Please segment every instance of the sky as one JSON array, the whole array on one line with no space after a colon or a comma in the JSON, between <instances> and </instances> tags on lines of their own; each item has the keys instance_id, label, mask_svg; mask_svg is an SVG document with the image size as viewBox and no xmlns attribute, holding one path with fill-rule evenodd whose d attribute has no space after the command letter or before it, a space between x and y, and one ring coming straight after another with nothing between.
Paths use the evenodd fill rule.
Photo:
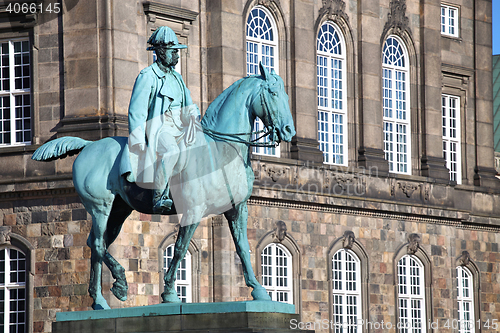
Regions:
<instances>
[{"instance_id":1,"label":"sky","mask_svg":"<svg viewBox=\"0 0 500 333\"><path fill-rule=\"evenodd\" d=\"M493 40L493 54L500 54L500 0L493 0L492 2L493 10L492 18Z\"/></svg>"}]
</instances>

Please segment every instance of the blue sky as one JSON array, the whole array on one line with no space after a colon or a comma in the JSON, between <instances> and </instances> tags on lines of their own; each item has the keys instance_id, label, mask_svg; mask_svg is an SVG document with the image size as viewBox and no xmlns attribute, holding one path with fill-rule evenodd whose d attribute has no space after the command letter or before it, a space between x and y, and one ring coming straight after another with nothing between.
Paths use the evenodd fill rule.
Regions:
<instances>
[{"instance_id":1,"label":"blue sky","mask_svg":"<svg viewBox=\"0 0 500 333\"><path fill-rule=\"evenodd\" d=\"M492 19L493 39L493 54L500 54L500 0L494 0L492 1L493 11Z\"/></svg>"}]
</instances>

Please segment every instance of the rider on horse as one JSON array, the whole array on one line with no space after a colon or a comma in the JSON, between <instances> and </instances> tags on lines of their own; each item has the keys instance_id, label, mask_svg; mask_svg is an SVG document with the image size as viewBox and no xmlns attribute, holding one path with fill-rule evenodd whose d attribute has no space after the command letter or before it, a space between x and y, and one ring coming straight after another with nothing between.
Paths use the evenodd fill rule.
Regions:
<instances>
[{"instance_id":1,"label":"rider on horse","mask_svg":"<svg viewBox=\"0 0 500 333\"><path fill-rule=\"evenodd\" d=\"M131 153L139 156L139 161L131 160L131 164L137 163L141 165L136 176L137 183L142 183L145 188L154 185L153 206L153 213L160 213L170 210L173 203L169 195L168 184L179 156L180 150L178 144L190 122L199 121L200 113L197 106L193 104L190 93L181 76L174 68L179 58L178 50L188 47L180 44L172 28L162 26L155 31L147 41L151 46L146 50L154 50L157 56L157 61L141 71L136 80L132 93L129 109L129 141Z\"/></svg>"}]
</instances>

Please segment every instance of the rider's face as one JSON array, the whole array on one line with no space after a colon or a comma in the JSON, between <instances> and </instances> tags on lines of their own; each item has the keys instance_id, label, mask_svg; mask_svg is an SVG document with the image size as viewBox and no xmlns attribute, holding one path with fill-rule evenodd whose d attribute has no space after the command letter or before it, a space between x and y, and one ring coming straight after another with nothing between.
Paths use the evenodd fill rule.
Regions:
<instances>
[{"instance_id":1,"label":"rider's face","mask_svg":"<svg viewBox=\"0 0 500 333\"><path fill-rule=\"evenodd\" d=\"M178 62L179 58L178 49L173 49L161 47L160 47L156 49L156 53L159 60L162 64L163 65L169 67L174 67Z\"/></svg>"}]
</instances>

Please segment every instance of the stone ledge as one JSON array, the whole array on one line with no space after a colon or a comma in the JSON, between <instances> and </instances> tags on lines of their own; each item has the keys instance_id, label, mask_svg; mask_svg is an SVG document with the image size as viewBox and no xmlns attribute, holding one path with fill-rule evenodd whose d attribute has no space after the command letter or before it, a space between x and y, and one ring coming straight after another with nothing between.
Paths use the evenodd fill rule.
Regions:
<instances>
[{"instance_id":1,"label":"stone ledge","mask_svg":"<svg viewBox=\"0 0 500 333\"><path fill-rule=\"evenodd\" d=\"M270 333L301 332L311 332L315 331L291 330L291 321L300 322L300 317L295 313L295 305L268 301L245 301L243 302L200 303L174 304L163 304L139 307L95 311L61 312L57 313L57 320L53 325L53 333L70 332L74 333L101 332L118 332L125 333L140 332L144 333L149 332L209 332L214 333L221 332L266 332Z\"/></svg>"},{"instance_id":2,"label":"stone ledge","mask_svg":"<svg viewBox=\"0 0 500 333\"><path fill-rule=\"evenodd\" d=\"M291 304L269 301L239 301L237 302L194 303L179 303L177 304L169 303L145 306L94 311L85 311L61 312L57 313L57 321L68 321L131 317L144 316L176 315L183 314L231 313L241 313L245 312L266 313L282 313L295 314L295 306Z\"/></svg>"}]
</instances>

